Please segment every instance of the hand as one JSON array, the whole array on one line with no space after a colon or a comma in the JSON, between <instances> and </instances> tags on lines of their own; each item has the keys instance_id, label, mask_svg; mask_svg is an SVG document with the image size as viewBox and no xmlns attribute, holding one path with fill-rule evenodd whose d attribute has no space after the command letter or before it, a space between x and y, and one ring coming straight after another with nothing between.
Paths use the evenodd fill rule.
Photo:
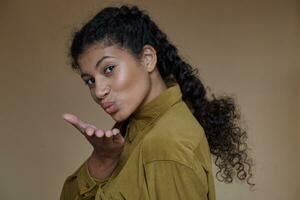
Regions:
<instances>
[{"instance_id":1,"label":"hand","mask_svg":"<svg viewBox=\"0 0 300 200\"><path fill-rule=\"evenodd\" d=\"M92 154L88 160L88 165L90 173L94 178L103 179L108 177L116 166L123 148L124 144L124 139L120 133L119 129L115 128L114 129L105 131L97 128L95 126L82 121L74 115L70 114L64 114L63 119L72 125L82 133L93 147L94 149Z\"/></svg>"}]
</instances>

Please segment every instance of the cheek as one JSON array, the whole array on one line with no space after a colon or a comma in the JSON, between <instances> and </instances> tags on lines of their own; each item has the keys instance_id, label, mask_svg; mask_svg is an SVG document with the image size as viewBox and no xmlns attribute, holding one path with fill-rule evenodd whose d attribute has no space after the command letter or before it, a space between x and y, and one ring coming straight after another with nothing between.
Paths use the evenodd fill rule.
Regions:
<instances>
[{"instance_id":1,"label":"cheek","mask_svg":"<svg viewBox=\"0 0 300 200\"><path fill-rule=\"evenodd\" d=\"M123 95L129 96L128 95L136 92L134 91L139 88L139 87L145 80L143 72L139 69L138 70L138 66L122 66L119 71L114 82L114 87L115 91Z\"/></svg>"},{"instance_id":2,"label":"cheek","mask_svg":"<svg viewBox=\"0 0 300 200\"><path fill-rule=\"evenodd\" d=\"M121 101L124 111L126 110L128 112L132 112L137 108L144 98L149 90L149 81L147 75L142 71L138 69L133 69L129 70L126 70L120 71L118 79L115 82L115 86L114 86L116 94Z\"/></svg>"}]
</instances>

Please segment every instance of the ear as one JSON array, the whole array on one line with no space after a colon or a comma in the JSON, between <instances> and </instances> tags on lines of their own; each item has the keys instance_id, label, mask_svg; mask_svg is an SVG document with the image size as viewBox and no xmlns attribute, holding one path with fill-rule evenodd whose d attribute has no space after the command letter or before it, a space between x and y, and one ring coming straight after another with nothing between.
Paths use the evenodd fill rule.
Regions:
<instances>
[{"instance_id":1,"label":"ear","mask_svg":"<svg viewBox=\"0 0 300 200\"><path fill-rule=\"evenodd\" d=\"M151 72L155 69L157 61L156 50L150 45L145 45L143 48L142 55L141 60L142 58L142 62L145 68L149 73Z\"/></svg>"}]
</instances>

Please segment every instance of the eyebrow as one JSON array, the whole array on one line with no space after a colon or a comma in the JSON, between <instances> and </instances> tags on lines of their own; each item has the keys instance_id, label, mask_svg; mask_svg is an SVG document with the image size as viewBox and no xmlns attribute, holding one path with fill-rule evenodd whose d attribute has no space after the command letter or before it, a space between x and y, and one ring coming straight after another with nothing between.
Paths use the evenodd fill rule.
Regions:
<instances>
[{"instance_id":1,"label":"eyebrow","mask_svg":"<svg viewBox=\"0 0 300 200\"><path fill-rule=\"evenodd\" d=\"M102 61L108 58L115 58L112 56L104 56L99 60L98 60L95 66L96 70L98 68ZM91 76L87 73L82 73L81 76L82 77L87 76Z\"/></svg>"}]
</instances>

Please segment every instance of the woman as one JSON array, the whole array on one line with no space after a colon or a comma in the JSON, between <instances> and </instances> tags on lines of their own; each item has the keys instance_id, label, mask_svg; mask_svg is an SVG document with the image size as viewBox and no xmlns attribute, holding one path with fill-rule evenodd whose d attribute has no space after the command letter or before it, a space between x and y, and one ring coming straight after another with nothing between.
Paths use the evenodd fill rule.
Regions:
<instances>
[{"instance_id":1,"label":"woman","mask_svg":"<svg viewBox=\"0 0 300 200\"><path fill-rule=\"evenodd\" d=\"M112 130L105 131L82 121L72 114L65 114L64 119L83 133L94 149L91 155L76 172L66 179L61 195L61 200L86 199L185 199L215 199L215 193L210 154L214 156L216 165L219 169L217 176L219 181L231 182L235 176L239 179L248 181L251 176L251 160L247 154L245 141L246 133L237 124L239 116L232 98L226 97L208 99L203 85L197 76L197 71L181 59L175 46L168 41L167 37L147 15L136 7L106 7L79 30L74 36L70 50L73 69L77 71L89 89L93 98L116 122Z\"/></svg>"}]
</instances>

